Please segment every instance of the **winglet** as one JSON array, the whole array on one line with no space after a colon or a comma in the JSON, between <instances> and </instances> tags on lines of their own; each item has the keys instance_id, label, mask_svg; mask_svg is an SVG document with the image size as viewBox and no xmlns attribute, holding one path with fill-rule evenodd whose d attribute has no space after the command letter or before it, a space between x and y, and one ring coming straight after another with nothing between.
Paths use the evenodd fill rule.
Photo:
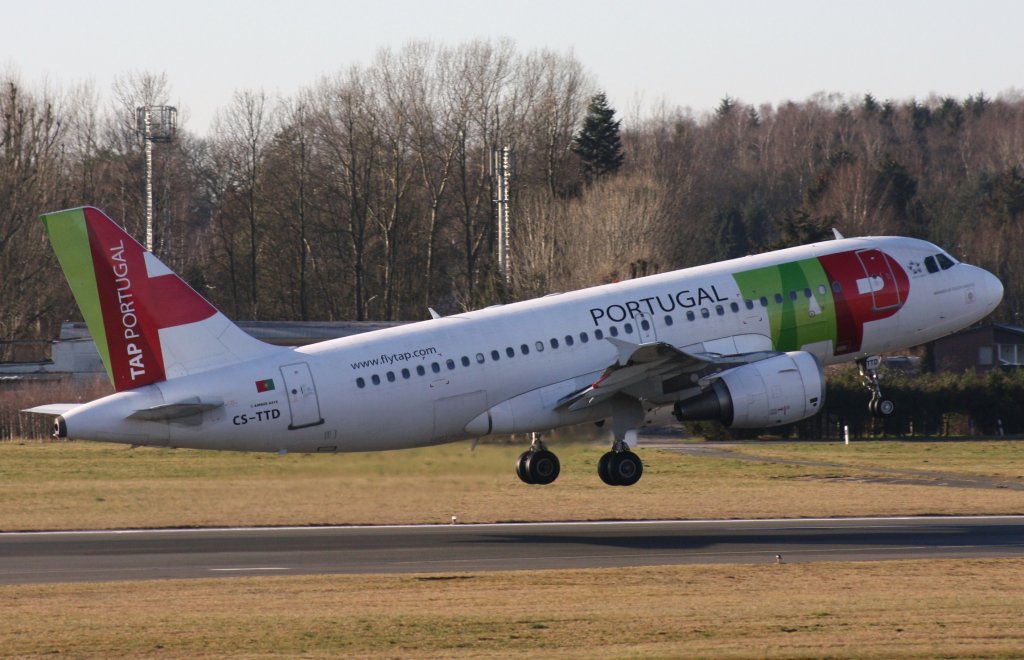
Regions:
<instances>
[{"instance_id":1,"label":"winglet","mask_svg":"<svg viewBox=\"0 0 1024 660\"><path fill-rule=\"evenodd\" d=\"M622 367L626 366L635 352L640 346L636 344L615 338L611 337L606 337L606 341L610 342L616 349L618 353L618 365Z\"/></svg>"},{"instance_id":2,"label":"winglet","mask_svg":"<svg viewBox=\"0 0 1024 660\"><path fill-rule=\"evenodd\" d=\"M832 229L834 236L835 240L840 240L845 238L840 232L837 228L833 227Z\"/></svg>"}]
</instances>

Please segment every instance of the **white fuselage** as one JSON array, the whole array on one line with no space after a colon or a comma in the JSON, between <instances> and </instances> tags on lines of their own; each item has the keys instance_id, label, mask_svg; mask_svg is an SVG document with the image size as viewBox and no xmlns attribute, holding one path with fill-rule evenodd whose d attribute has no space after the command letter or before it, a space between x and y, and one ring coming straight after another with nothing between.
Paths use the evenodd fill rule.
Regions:
<instances>
[{"instance_id":1,"label":"white fuselage","mask_svg":"<svg viewBox=\"0 0 1024 660\"><path fill-rule=\"evenodd\" d=\"M826 242L426 321L274 353L261 358L112 395L65 414L69 437L161 446L292 452L385 450L446 442L487 433L536 431L608 417L609 408L599 405L572 413L557 407L558 400L592 383L619 355L609 336L637 344L660 341L691 353L736 354L769 350L806 350L825 365L917 345L961 329L990 313L1001 297L1002 287L987 271L964 264L930 272L919 264L941 250L926 242L901 238L865 238ZM908 269L908 286L899 293L899 308L886 317L864 321L857 349L841 352L823 324L836 321L836 303L830 283L809 280L803 289L778 291L782 304L766 293L767 305L741 287L735 274L764 270L833 253L877 249ZM224 404L193 418L168 421L125 420L133 411L187 401ZM869 276L843 293L848 297L881 295ZM673 397L653 391L644 399L653 406L671 403ZM814 339L798 346L779 346L782 336Z\"/></svg>"}]
</instances>

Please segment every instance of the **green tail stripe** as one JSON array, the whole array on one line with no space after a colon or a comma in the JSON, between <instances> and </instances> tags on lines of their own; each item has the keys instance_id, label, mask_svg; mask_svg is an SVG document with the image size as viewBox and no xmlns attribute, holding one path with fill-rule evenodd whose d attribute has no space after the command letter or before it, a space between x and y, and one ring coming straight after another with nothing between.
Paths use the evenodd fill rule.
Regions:
<instances>
[{"instance_id":1,"label":"green tail stripe","mask_svg":"<svg viewBox=\"0 0 1024 660\"><path fill-rule=\"evenodd\" d=\"M84 211L80 208L43 215L42 220L48 233L51 244L57 256L78 306L93 338L109 378L113 383L113 378L105 326L101 309L94 265Z\"/></svg>"}]
</instances>

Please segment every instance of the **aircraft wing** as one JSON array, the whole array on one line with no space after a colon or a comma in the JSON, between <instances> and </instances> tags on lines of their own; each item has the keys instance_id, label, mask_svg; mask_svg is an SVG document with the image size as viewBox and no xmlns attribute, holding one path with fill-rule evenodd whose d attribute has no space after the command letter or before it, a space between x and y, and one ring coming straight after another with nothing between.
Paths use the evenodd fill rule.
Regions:
<instances>
[{"instance_id":1,"label":"aircraft wing","mask_svg":"<svg viewBox=\"0 0 1024 660\"><path fill-rule=\"evenodd\" d=\"M730 368L758 361L777 354L773 351L761 351L736 355L722 355L710 353L689 353L664 342L636 344L613 338L607 338L619 351L618 360L604 370L601 376L590 386L572 393L560 400L557 406L573 411L580 410L604 402L617 394L647 381L653 381L659 384L668 379L689 374L695 387L700 385L702 379Z\"/></svg>"}]
</instances>

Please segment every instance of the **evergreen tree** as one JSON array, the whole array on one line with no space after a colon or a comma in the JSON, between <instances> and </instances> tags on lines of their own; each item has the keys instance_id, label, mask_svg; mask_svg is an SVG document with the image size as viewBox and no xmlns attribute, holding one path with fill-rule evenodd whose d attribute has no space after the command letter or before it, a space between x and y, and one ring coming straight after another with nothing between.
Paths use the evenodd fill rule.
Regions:
<instances>
[{"instance_id":1,"label":"evergreen tree","mask_svg":"<svg viewBox=\"0 0 1024 660\"><path fill-rule=\"evenodd\" d=\"M582 127L573 140L572 150L581 160L584 179L589 183L604 175L616 172L624 161L619 134L620 121L614 118L615 110L609 106L605 93L599 92L592 97Z\"/></svg>"}]
</instances>

